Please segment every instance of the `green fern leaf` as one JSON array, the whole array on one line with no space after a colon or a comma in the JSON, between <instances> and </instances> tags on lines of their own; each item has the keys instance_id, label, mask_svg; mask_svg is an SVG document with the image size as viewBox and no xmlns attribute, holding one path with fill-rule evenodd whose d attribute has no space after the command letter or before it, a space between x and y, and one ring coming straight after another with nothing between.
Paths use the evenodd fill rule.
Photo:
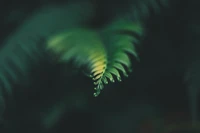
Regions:
<instances>
[{"instance_id":1,"label":"green fern leaf","mask_svg":"<svg viewBox=\"0 0 200 133\"><path fill-rule=\"evenodd\" d=\"M76 29L53 36L48 40L47 44L47 48L57 55L58 55L61 62L67 62L73 60L74 64L79 68L86 65L90 72L90 76L94 82L96 91L93 96L99 96L100 92L108 82L115 82L115 76L119 82L121 79L121 71L124 76L128 76L127 68L131 72L131 62L129 58L128 53L129 53L137 57L136 49L133 44L137 39L133 36L120 33L120 31L126 30L140 34L142 33L142 29L140 24L131 22L120 21L116 21L109 26L101 31L92 30L88 29Z\"/></svg>"}]
</instances>

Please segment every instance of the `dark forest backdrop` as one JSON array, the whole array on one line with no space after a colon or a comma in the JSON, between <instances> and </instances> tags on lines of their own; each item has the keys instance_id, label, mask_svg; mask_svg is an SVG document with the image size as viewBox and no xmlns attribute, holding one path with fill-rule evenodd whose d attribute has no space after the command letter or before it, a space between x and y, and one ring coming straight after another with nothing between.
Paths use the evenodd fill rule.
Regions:
<instances>
[{"instance_id":1,"label":"dark forest backdrop","mask_svg":"<svg viewBox=\"0 0 200 133\"><path fill-rule=\"evenodd\" d=\"M67 66L64 64L53 64L45 59L39 64L35 66L31 73L30 81L21 81L26 83L15 85L12 100L5 100L9 101L6 106L6 112L2 121L2 133L15 133L19 132L24 133L42 132L55 133L63 133L69 132L74 133L78 132L105 133L152 133L144 123L149 123L150 127L155 127L154 131L163 128L165 121L191 121L190 110L191 109L188 94L188 82L184 81L185 74L188 68L195 74L191 82L196 88L200 87L198 80L200 75L198 68L198 61L200 58L200 41L199 37L200 33L200 2L197 0L171 0L166 8L162 7L158 14L151 12L149 16L145 21L147 30L144 38L139 49L140 62L133 60L134 69L130 76L119 83L109 84L104 90L98 98L93 97L93 86L88 78L81 73L74 70L73 66ZM43 0L34 0L30 1L22 0L15 1L9 0L0 0L0 19L0 41L2 45L5 39L34 11L40 7L48 3L59 4L65 1ZM112 16L111 9L115 13L115 8L120 8L123 2L126 8L126 0L112 0L108 1L104 0L95 0L94 3L98 5L98 15L95 21L99 23L104 23ZM197 66L189 66L197 59Z\"/></svg>"}]
</instances>

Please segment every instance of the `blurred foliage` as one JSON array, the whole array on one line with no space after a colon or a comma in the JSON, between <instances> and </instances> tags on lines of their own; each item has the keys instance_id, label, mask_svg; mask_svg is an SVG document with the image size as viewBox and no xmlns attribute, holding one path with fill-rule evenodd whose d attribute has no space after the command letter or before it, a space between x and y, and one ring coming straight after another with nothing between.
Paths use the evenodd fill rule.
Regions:
<instances>
[{"instance_id":1,"label":"blurred foliage","mask_svg":"<svg viewBox=\"0 0 200 133\"><path fill-rule=\"evenodd\" d=\"M67 132L78 132L82 131L96 133L108 132L125 133L140 132L139 127L147 120L151 122L151 127L165 128L163 122L166 118L166 112L175 112L180 111L190 112L191 117L188 121L194 120L198 122L198 94L199 84L198 80L199 42L199 28L200 22L198 5L200 1L194 0L176 0L167 2L167 0L120 0L116 1L96 0L60 0L12 1L0 1L1 12L0 16L2 21L0 22L1 32L0 70L1 76L1 89L0 112L4 113L2 123L1 131L7 133L20 132L46 132L50 133ZM83 63L82 58L87 59L83 55L90 57L94 53L84 52L84 48L90 50L95 49L95 54L98 54L96 44L100 44L105 48L101 49L110 55L105 60L124 60L121 58L114 58L112 53L118 52L128 56L126 63L130 61L132 64L133 74L129 74L129 78L125 79L123 82L107 85L101 95L97 98L93 98L91 94L93 86L88 78L82 74L82 69L76 69L74 63L67 60L68 64L61 62L57 62L58 58L47 51L45 45L47 40L58 33L63 33L63 40L70 33L76 39L71 41L79 41L76 33L74 29L84 28L83 32L79 35L83 41L80 42L81 46L64 43L60 46L67 46L73 49L74 57L80 57L79 63ZM140 59L140 63L120 49L115 48L119 43L113 43L117 37L119 42L124 42L116 36L122 37L127 42L132 38L138 38L137 32L134 28L130 30L131 26L125 29L125 34L131 37L125 37L120 33L101 32L113 25L115 30L120 30L126 28L122 25L115 24L119 19L134 22L139 22L145 30L143 38L139 43L138 55ZM94 33L99 35L99 30L101 39L95 43ZM135 53L135 49L127 49L131 46L129 44L125 49ZM66 57L70 58L70 54L65 51ZM89 66L89 62L85 65Z\"/></svg>"}]
</instances>

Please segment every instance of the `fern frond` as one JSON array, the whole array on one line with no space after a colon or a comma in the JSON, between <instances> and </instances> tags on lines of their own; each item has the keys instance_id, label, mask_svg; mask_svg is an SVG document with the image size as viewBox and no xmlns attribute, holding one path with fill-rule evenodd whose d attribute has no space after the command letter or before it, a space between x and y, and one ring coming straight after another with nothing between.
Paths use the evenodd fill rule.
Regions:
<instances>
[{"instance_id":1,"label":"fern frond","mask_svg":"<svg viewBox=\"0 0 200 133\"><path fill-rule=\"evenodd\" d=\"M90 69L98 69L103 68L103 63L101 62L105 62L106 56L105 58L106 54L105 49L98 34L94 31L85 29L77 29L59 34L58 34L50 38L47 43L47 49L49 49L58 55L60 55L60 61L64 61L68 62L69 60L73 60L75 65L79 67L86 64L91 67L88 68ZM100 67L96 67L99 65L100 65Z\"/></svg>"},{"instance_id":2,"label":"fern frond","mask_svg":"<svg viewBox=\"0 0 200 133\"><path fill-rule=\"evenodd\" d=\"M90 72L90 76L94 82L96 91L93 96L99 96L100 92L109 81L114 82L116 77L118 81L121 81L121 72L124 76L128 76L127 68L131 72L131 62L128 53L133 55L137 57L136 49L133 44L138 39L128 34L123 33L119 32L124 30L141 34L142 30L141 25L137 23L121 21L119 23L117 21L101 31L86 29L76 29L53 36L48 40L47 44L47 48L57 55L58 55L61 62L67 62L71 60L73 61L75 65L79 68L82 66L86 66Z\"/></svg>"},{"instance_id":3,"label":"fern frond","mask_svg":"<svg viewBox=\"0 0 200 133\"><path fill-rule=\"evenodd\" d=\"M136 20L140 20L145 18L149 16L149 14L153 11L155 13L159 13L161 8L166 7L168 6L169 2L169 0L133 0L130 2L130 6L129 10L130 9L127 13L127 17L134 16L132 17Z\"/></svg>"},{"instance_id":4,"label":"fern frond","mask_svg":"<svg viewBox=\"0 0 200 133\"><path fill-rule=\"evenodd\" d=\"M116 19L116 20L114 19L112 23L107 25L104 29L104 32L121 32L126 31L133 32L140 36L143 35L143 28L142 23L138 21L139 22L134 22L129 20L123 19L118 19L120 20Z\"/></svg>"},{"instance_id":5,"label":"fern frond","mask_svg":"<svg viewBox=\"0 0 200 133\"><path fill-rule=\"evenodd\" d=\"M64 29L68 29L74 27L80 27L86 24L87 21L89 21L93 13L92 14L93 9L91 4L86 2L76 3L72 3L65 5L51 5L43 7L37 10L18 27L5 41L2 45L0 51L0 76L1 88L5 88L6 92L10 95L12 91L13 83L18 83L18 80L22 80L22 77L26 77L30 69L34 67L34 65L38 63L42 55L46 57L44 49L44 44L46 37L54 33Z\"/></svg>"},{"instance_id":6,"label":"fern frond","mask_svg":"<svg viewBox=\"0 0 200 133\"><path fill-rule=\"evenodd\" d=\"M96 76L100 73L102 73L106 70L107 54L105 48L98 33L92 30L84 29L76 29L69 32L63 32L65 33L58 34L49 39L47 43L47 49L49 49L55 53L60 56L60 61L69 62L67 61L73 60L74 64L78 67L80 68L82 66L86 65L90 71L94 74L92 77L95 81Z\"/></svg>"},{"instance_id":7,"label":"fern frond","mask_svg":"<svg viewBox=\"0 0 200 133\"><path fill-rule=\"evenodd\" d=\"M37 37L31 39L29 45L24 45L24 43L22 42L17 42L13 44L6 44L0 51L0 69L1 67L0 73L1 89L4 88L6 93L10 95L12 92L12 85L16 83L20 83L18 82L22 80L21 76L22 77L26 77L33 65L38 63L39 59L40 57L41 59L41 54L43 53L42 48L38 45L44 44L44 40L41 38L37 38Z\"/></svg>"},{"instance_id":8,"label":"fern frond","mask_svg":"<svg viewBox=\"0 0 200 133\"><path fill-rule=\"evenodd\" d=\"M138 0L138 4L141 8L142 9L146 10L144 9L145 7L144 8L145 4L147 8L148 7L154 9L155 11L161 7L159 6L167 6L169 1L170 0L144 0L142 1ZM143 9L142 7L143 5Z\"/></svg>"},{"instance_id":9,"label":"fern frond","mask_svg":"<svg viewBox=\"0 0 200 133\"><path fill-rule=\"evenodd\" d=\"M132 71L131 61L128 54L132 54L134 56L138 59L138 57L134 43L138 42L138 39L131 35L124 33L120 31L126 31L133 32L139 35L142 35L143 29L140 23L136 23L128 21L120 20L118 21L114 21L114 23L111 23L107 28L106 27L102 33L104 45L105 45L107 53L107 58L106 67L105 71L101 72L96 71L92 73L93 79L94 80L95 80L94 84L98 86L95 88L97 91L94 96L98 96L100 92L100 90L102 90L104 86L104 84L108 84L108 81L113 82L115 82L115 78L119 81L121 81L122 77L120 73L124 74L123 75L123 76L128 77L128 72Z\"/></svg>"}]
</instances>

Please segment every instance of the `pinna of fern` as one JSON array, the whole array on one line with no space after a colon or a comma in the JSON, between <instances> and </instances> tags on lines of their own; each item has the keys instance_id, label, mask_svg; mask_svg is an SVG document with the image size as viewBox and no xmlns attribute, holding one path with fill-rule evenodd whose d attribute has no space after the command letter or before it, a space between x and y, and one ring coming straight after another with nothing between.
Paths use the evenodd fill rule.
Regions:
<instances>
[{"instance_id":1,"label":"pinna of fern","mask_svg":"<svg viewBox=\"0 0 200 133\"><path fill-rule=\"evenodd\" d=\"M79 29L75 29L58 34L49 38L47 42L47 48L51 51L59 56L60 61L65 62L72 60L75 66L79 67L85 66L89 70L90 76L94 82L96 91L94 94L95 97L99 95L101 91L104 87L104 85L115 81L115 76L118 81L121 81L121 75L128 76L127 70L131 71L131 62L128 53L133 55L137 58L136 48L135 50L134 42L137 42L137 38L129 34L122 33L126 31L137 33L135 34L142 35L143 30L141 24L134 22L122 20L119 21L117 20L100 30L96 30L87 28Z\"/></svg>"}]
</instances>

